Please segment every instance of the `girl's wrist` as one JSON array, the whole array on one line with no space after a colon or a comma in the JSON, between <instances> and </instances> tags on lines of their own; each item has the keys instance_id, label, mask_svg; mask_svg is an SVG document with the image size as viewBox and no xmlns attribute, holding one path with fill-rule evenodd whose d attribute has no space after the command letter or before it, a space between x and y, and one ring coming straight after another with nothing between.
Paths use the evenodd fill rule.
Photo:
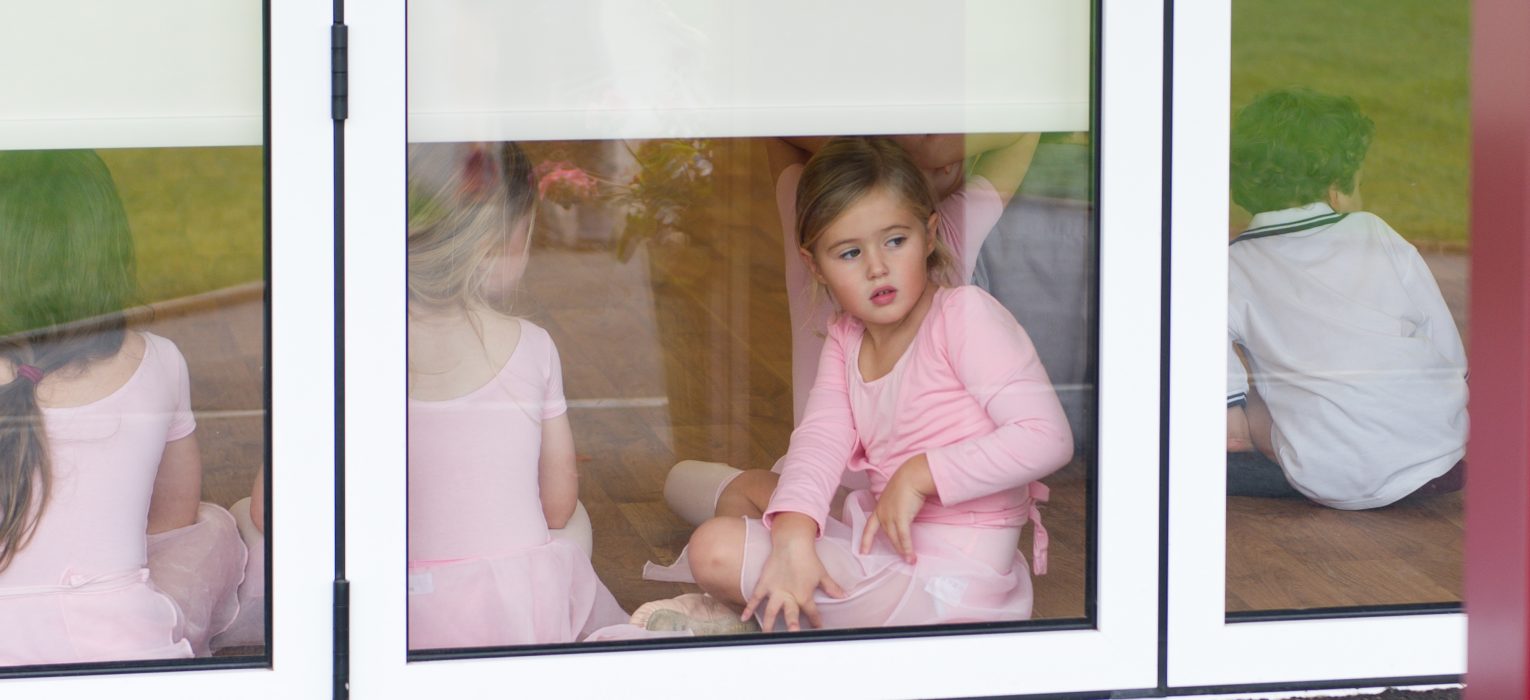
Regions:
<instances>
[{"instance_id":1,"label":"girl's wrist","mask_svg":"<svg viewBox=\"0 0 1530 700\"><path fill-rule=\"evenodd\" d=\"M921 453L906 461L899 469L897 476L902 477L909 486L917 492L927 497L936 495L936 489L926 453Z\"/></svg>"},{"instance_id":2,"label":"girl's wrist","mask_svg":"<svg viewBox=\"0 0 1530 700\"><path fill-rule=\"evenodd\" d=\"M799 512L788 511L777 513L772 521L771 532L772 546L776 548L814 542L818 528L817 522L807 515Z\"/></svg>"}]
</instances>

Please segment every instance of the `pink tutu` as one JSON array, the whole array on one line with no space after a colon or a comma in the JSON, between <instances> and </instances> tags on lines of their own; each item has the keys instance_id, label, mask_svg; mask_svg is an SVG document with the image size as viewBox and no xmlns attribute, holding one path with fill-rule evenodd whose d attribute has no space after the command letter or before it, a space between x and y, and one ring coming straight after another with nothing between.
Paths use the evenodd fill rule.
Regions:
<instances>
[{"instance_id":1,"label":"pink tutu","mask_svg":"<svg viewBox=\"0 0 1530 700\"><path fill-rule=\"evenodd\" d=\"M819 590L814 598L826 628L849 628L1022 620L1030 618L1032 607L1032 588L1024 557L1017 549L1020 527L990 527L914 522L911 530L918 561L911 565L905 562L879 534L869 555L858 553L867 511L875 502L869 491L855 491L846 500L844 514L849 524L830 518L815 548L830 576L846 591L846 598L836 599ZM758 519L747 519L740 592L746 600L752 593L771 549L770 533ZM644 578L666 581L693 582L685 553L670 567L647 565Z\"/></svg>"},{"instance_id":2,"label":"pink tutu","mask_svg":"<svg viewBox=\"0 0 1530 700\"><path fill-rule=\"evenodd\" d=\"M235 593L245 565L245 550L231 516L219 506L202 503L194 524L148 537L148 567L97 575L69 574L59 584L0 588L0 630L25 631L20 634L0 634L0 665L18 665L182 658L206 654L208 639L228 624L239 611Z\"/></svg>"},{"instance_id":3,"label":"pink tutu","mask_svg":"<svg viewBox=\"0 0 1530 700\"><path fill-rule=\"evenodd\" d=\"M441 561L414 561L408 568L408 637L411 650L573 642L581 640L599 628L626 623L628 616L597 577L587 557L576 544L554 538L543 545L494 556Z\"/></svg>"},{"instance_id":4,"label":"pink tutu","mask_svg":"<svg viewBox=\"0 0 1530 700\"><path fill-rule=\"evenodd\" d=\"M238 585L237 597L239 608L237 617L223 631L211 639L210 646L215 651L229 647L265 646L266 593L265 586L265 539L263 533L255 527L250 516L251 499L247 497L237 502L229 510L238 525L238 530L248 552L243 581Z\"/></svg>"},{"instance_id":5,"label":"pink tutu","mask_svg":"<svg viewBox=\"0 0 1530 700\"><path fill-rule=\"evenodd\" d=\"M148 536L148 567L153 584L176 602L184 618L184 636L197 656L210 655L210 638L226 629L240 612L240 603L237 592L244 577L248 553L233 516L222 507L209 503L201 503L196 520L192 525Z\"/></svg>"},{"instance_id":6,"label":"pink tutu","mask_svg":"<svg viewBox=\"0 0 1530 700\"><path fill-rule=\"evenodd\" d=\"M151 584L147 568L99 576L69 576L64 583L54 586L11 587L0 590L0 628L8 631L0 636L0 666L111 661L130 659L169 659L193 657L191 644L183 637L184 621L175 603Z\"/></svg>"}]
</instances>

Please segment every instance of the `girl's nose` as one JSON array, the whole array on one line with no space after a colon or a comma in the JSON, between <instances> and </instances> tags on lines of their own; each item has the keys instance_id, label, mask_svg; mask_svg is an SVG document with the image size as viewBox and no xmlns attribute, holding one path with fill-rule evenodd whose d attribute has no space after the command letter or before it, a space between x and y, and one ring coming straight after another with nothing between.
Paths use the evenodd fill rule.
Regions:
<instances>
[{"instance_id":1,"label":"girl's nose","mask_svg":"<svg viewBox=\"0 0 1530 700\"><path fill-rule=\"evenodd\" d=\"M869 252L867 255L867 269L868 277L874 278L882 276L886 274L888 270L884 257L880 254L876 252Z\"/></svg>"}]
</instances>

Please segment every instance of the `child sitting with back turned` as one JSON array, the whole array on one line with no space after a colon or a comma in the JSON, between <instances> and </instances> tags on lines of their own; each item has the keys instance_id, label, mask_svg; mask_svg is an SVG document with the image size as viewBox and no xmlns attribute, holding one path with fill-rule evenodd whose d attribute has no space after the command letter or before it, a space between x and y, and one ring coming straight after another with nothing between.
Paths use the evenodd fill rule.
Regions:
<instances>
[{"instance_id":1,"label":"child sitting with back turned","mask_svg":"<svg viewBox=\"0 0 1530 700\"><path fill-rule=\"evenodd\" d=\"M239 611L235 594L247 559L233 517L219 506L200 502L202 471L186 361L171 340L129 327L125 311L134 304L137 286L135 246L124 207L107 166L94 151L21 151L0 153L0 666L206 656L210 637L224 630Z\"/></svg>"},{"instance_id":2,"label":"child sitting with back turned","mask_svg":"<svg viewBox=\"0 0 1530 700\"><path fill-rule=\"evenodd\" d=\"M1433 277L1417 250L1375 215L1360 210L1360 171L1374 127L1352 99L1297 88L1263 93L1235 116L1231 137L1231 188L1234 202L1255 214L1249 228L1231 242L1229 254L1228 442L1228 490L1231 495L1276 496L1301 495L1330 507L1352 510L1385 506L1408 496L1458 491L1463 484L1467 413L1466 359L1459 334Z\"/></svg>"},{"instance_id":3,"label":"child sitting with back turned","mask_svg":"<svg viewBox=\"0 0 1530 700\"><path fill-rule=\"evenodd\" d=\"M1071 459L1072 440L1059 402L1024 330L990 295L973 286L950 287L951 257L936 235L940 221L929 183L902 148L885 138L846 138L833 140L806 164L796 192L800 256L839 311L830 326L804 417L792 436L779 478L761 470L736 497L717 504L717 515L696 530L681 561L666 569L650 567L651 578L695 581L710 595L650 603L633 618L650 629L689 629L697 633L741 631L737 623L754 615L768 632L781 615L788 630L801 629L804 616L813 627L836 628L1011 620L1029 618L1033 598L1025 557L1016 550L1023 523L1037 524L1034 569L1042 574L1046 556L1037 503L1046 497L1038 480ZM871 487L851 492L837 513L830 503L847 469L866 474Z\"/></svg>"},{"instance_id":4,"label":"child sitting with back turned","mask_svg":"<svg viewBox=\"0 0 1530 700\"><path fill-rule=\"evenodd\" d=\"M532 234L535 193L530 163L519 147L508 142L493 150L486 144L422 144L409 147L408 312L408 430L409 646L411 650L580 641L601 626L626 622L627 616L597 576L584 549L553 531L578 525L587 533L590 526L577 501L578 477L557 349L546 330L505 312L525 268Z\"/></svg>"}]
</instances>

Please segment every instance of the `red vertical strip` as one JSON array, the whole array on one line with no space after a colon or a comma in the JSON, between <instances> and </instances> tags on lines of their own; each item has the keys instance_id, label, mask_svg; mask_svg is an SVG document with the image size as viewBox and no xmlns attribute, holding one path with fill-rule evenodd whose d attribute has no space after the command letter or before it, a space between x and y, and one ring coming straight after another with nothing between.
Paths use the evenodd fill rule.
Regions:
<instances>
[{"instance_id":1,"label":"red vertical strip","mask_svg":"<svg viewBox=\"0 0 1530 700\"><path fill-rule=\"evenodd\" d=\"M1530 133L1530 3L1523 0L1474 0L1472 64L1473 186L1471 225L1472 275L1470 308L1471 424L1466 517L1466 606L1469 617L1467 696L1473 700L1530 699L1530 563L1530 415Z\"/></svg>"}]
</instances>

